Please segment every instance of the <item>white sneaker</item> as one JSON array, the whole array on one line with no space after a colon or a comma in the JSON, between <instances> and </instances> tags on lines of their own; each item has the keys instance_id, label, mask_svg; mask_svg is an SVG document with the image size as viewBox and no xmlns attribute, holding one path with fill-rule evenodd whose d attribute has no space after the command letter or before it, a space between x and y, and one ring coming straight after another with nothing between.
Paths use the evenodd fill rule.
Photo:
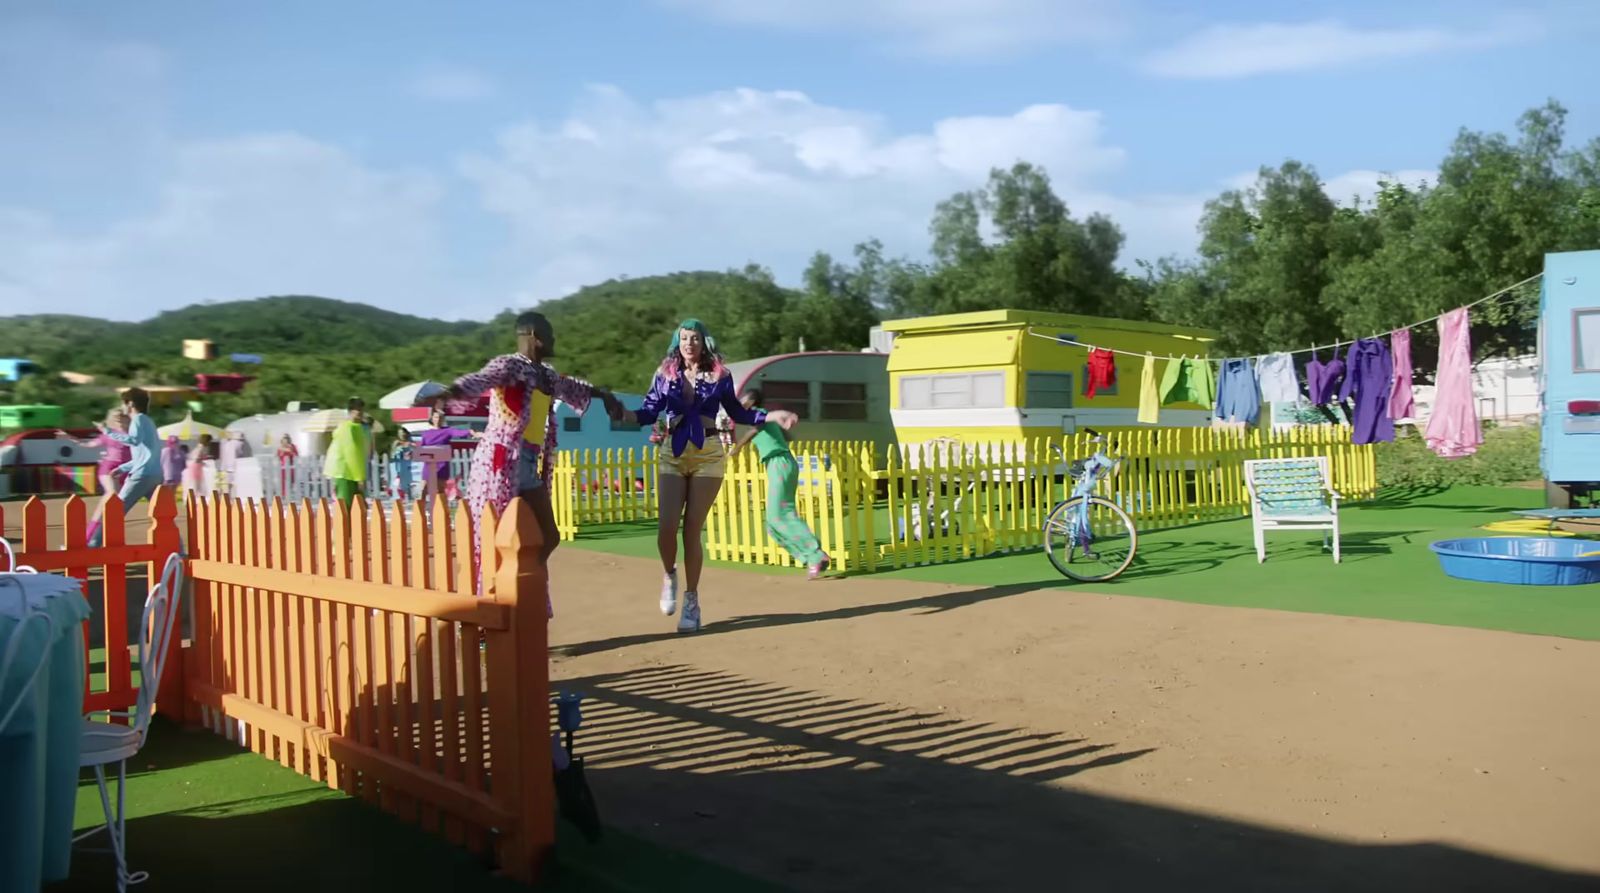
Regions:
<instances>
[{"instance_id":1,"label":"white sneaker","mask_svg":"<svg viewBox=\"0 0 1600 893\"><path fill-rule=\"evenodd\" d=\"M690 591L684 593L684 602L677 628L678 633L689 633L698 632L701 626L701 615L697 592Z\"/></svg>"},{"instance_id":2,"label":"white sneaker","mask_svg":"<svg viewBox=\"0 0 1600 893\"><path fill-rule=\"evenodd\" d=\"M675 571L664 575L660 596L660 609L664 616L671 616L675 613L677 605L678 579Z\"/></svg>"}]
</instances>

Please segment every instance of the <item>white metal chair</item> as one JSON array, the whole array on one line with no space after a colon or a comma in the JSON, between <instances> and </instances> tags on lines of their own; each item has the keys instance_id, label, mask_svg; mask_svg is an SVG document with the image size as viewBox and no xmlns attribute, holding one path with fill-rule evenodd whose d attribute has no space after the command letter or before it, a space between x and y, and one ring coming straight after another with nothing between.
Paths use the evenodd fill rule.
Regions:
<instances>
[{"instance_id":1,"label":"white metal chair","mask_svg":"<svg viewBox=\"0 0 1600 893\"><path fill-rule=\"evenodd\" d=\"M128 872L127 867L124 800L127 760L139 752L146 740L169 645L175 628L183 581L182 555L174 553L163 567L158 583L150 592L143 610L139 646L140 686L134 711L99 711L104 714L129 718L130 725L99 722L85 716L81 748L80 767L94 767L107 824L80 834L75 840L81 840L103 829L109 830L118 871L118 891L125 891L128 885L141 883L149 877L146 872ZM117 809L112 813L104 768L113 763L118 765Z\"/></svg>"},{"instance_id":2,"label":"white metal chair","mask_svg":"<svg viewBox=\"0 0 1600 893\"><path fill-rule=\"evenodd\" d=\"M1248 460L1244 463L1246 485L1251 497L1251 512L1258 563L1266 560L1265 535L1268 530L1323 530L1331 532L1331 549L1335 563L1341 562L1338 511L1339 495L1332 487L1328 457L1293 458ZM1330 537L1325 533L1325 548Z\"/></svg>"}]
</instances>

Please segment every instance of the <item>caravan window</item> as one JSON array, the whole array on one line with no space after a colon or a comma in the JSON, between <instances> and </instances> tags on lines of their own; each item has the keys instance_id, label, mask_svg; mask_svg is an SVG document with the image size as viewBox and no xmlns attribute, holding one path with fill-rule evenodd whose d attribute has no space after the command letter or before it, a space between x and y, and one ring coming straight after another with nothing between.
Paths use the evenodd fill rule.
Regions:
<instances>
[{"instance_id":1,"label":"caravan window","mask_svg":"<svg viewBox=\"0 0 1600 893\"><path fill-rule=\"evenodd\" d=\"M900 409L942 409L995 408L1004 406L1004 372L999 372L974 373L903 377L900 382Z\"/></svg>"},{"instance_id":2,"label":"caravan window","mask_svg":"<svg viewBox=\"0 0 1600 893\"><path fill-rule=\"evenodd\" d=\"M808 382L767 380L761 383L759 387L763 394L764 408L770 410L781 409L793 412L803 421L810 419L810 387Z\"/></svg>"},{"instance_id":3,"label":"caravan window","mask_svg":"<svg viewBox=\"0 0 1600 893\"><path fill-rule=\"evenodd\" d=\"M868 417L867 389L865 383L844 383L824 382L821 386L821 406L820 419L827 421L865 421Z\"/></svg>"},{"instance_id":4,"label":"caravan window","mask_svg":"<svg viewBox=\"0 0 1600 893\"><path fill-rule=\"evenodd\" d=\"M582 420L580 417L572 416L563 419L563 430L569 433L581 432L582 428Z\"/></svg>"},{"instance_id":5,"label":"caravan window","mask_svg":"<svg viewBox=\"0 0 1600 893\"><path fill-rule=\"evenodd\" d=\"M1073 376L1069 373L1031 372L1027 374L1025 407L1031 409L1058 409L1071 408L1073 404Z\"/></svg>"},{"instance_id":6,"label":"caravan window","mask_svg":"<svg viewBox=\"0 0 1600 893\"><path fill-rule=\"evenodd\" d=\"M1600 308L1587 308L1574 311L1573 318L1574 342L1574 372L1600 372Z\"/></svg>"}]
</instances>

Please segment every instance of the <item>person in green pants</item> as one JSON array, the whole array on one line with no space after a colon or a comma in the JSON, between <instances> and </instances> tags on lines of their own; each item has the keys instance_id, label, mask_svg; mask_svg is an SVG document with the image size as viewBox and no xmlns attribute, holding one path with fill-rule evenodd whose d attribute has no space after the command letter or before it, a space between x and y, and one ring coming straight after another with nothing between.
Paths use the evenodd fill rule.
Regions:
<instances>
[{"instance_id":1,"label":"person in green pants","mask_svg":"<svg viewBox=\"0 0 1600 893\"><path fill-rule=\"evenodd\" d=\"M324 474L332 480L337 499L348 508L364 488L372 447L371 432L365 424L364 401L359 398L352 398L347 405L349 418L333 431L324 465Z\"/></svg>"},{"instance_id":2,"label":"person in green pants","mask_svg":"<svg viewBox=\"0 0 1600 893\"><path fill-rule=\"evenodd\" d=\"M769 421L751 428L735 443L734 452L751 443L765 469L768 483L767 504L767 529L771 536L798 561L807 567L809 579L815 580L828 570L832 559L821 547L817 538L797 513L795 505L800 465L788 447L788 432L777 423ZM741 403L748 409L760 408L762 396L758 389L746 389L740 396Z\"/></svg>"}]
</instances>

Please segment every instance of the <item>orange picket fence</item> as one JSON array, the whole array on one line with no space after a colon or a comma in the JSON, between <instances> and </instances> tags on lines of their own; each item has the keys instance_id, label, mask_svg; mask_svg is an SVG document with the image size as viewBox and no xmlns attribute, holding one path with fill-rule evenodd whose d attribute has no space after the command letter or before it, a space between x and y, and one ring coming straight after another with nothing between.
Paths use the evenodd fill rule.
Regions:
<instances>
[{"instance_id":1,"label":"orange picket fence","mask_svg":"<svg viewBox=\"0 0 1600 893\"><path fill-rule=\"evenodd\" d=\"M418 503L388 515L358 499L352 511L325 501L290 506L200 498L188 504L194 631L185 651L189 721L243 742L249 749L482 854L492 852L507 875L534 881L555 840L548 690L546 570L539 558L540 533L530 508L517 499L500 519L488 511L480 523L482 553L491 568L482 597L473 595L469 516L461 506L453 517L440 502L431 515Z\"/></svg>"},{"instance_id":2,"label":"orange picket fence","mask_svg":"<svg viewBox=\"0 0 1600 893\"><path fill-rule=\"evenodd\" d=\"M15 560L40 572L57 572L84 581L86 596L100 599L97 612L102 622L98 639L91 635L92 623L84 623L85 654L103 653L102 667L90 666L91 671L103 669L103 686L94 686L93 672L86 675L85 711L129 710L137 703L138 689L134 683L129 634L138 627L130 622L130 606L136 617L142 616L143 600L132 606L128 605L129 565L146 564L144 580L152 580L171 554L180 551L181 536L177 521L177 501L172 488L159 489L146 509L151 525L143 543L127 543L127 520L122 502L114 495L107 501L102 519L102 544L87 546L88 505L76 494L61 504L56 518L51 519L50 505L35 495L20 506L21 549ZM169 660L160 690L162 713L181 714L169 706L182 702L182 677L177 660ZM51 548L53 520L60 526L58 548ZM7 530L6 506L0 503L0 531ZM172 648L178 648L178 638L174 636Z\"/></svg>"}]
</instances>

